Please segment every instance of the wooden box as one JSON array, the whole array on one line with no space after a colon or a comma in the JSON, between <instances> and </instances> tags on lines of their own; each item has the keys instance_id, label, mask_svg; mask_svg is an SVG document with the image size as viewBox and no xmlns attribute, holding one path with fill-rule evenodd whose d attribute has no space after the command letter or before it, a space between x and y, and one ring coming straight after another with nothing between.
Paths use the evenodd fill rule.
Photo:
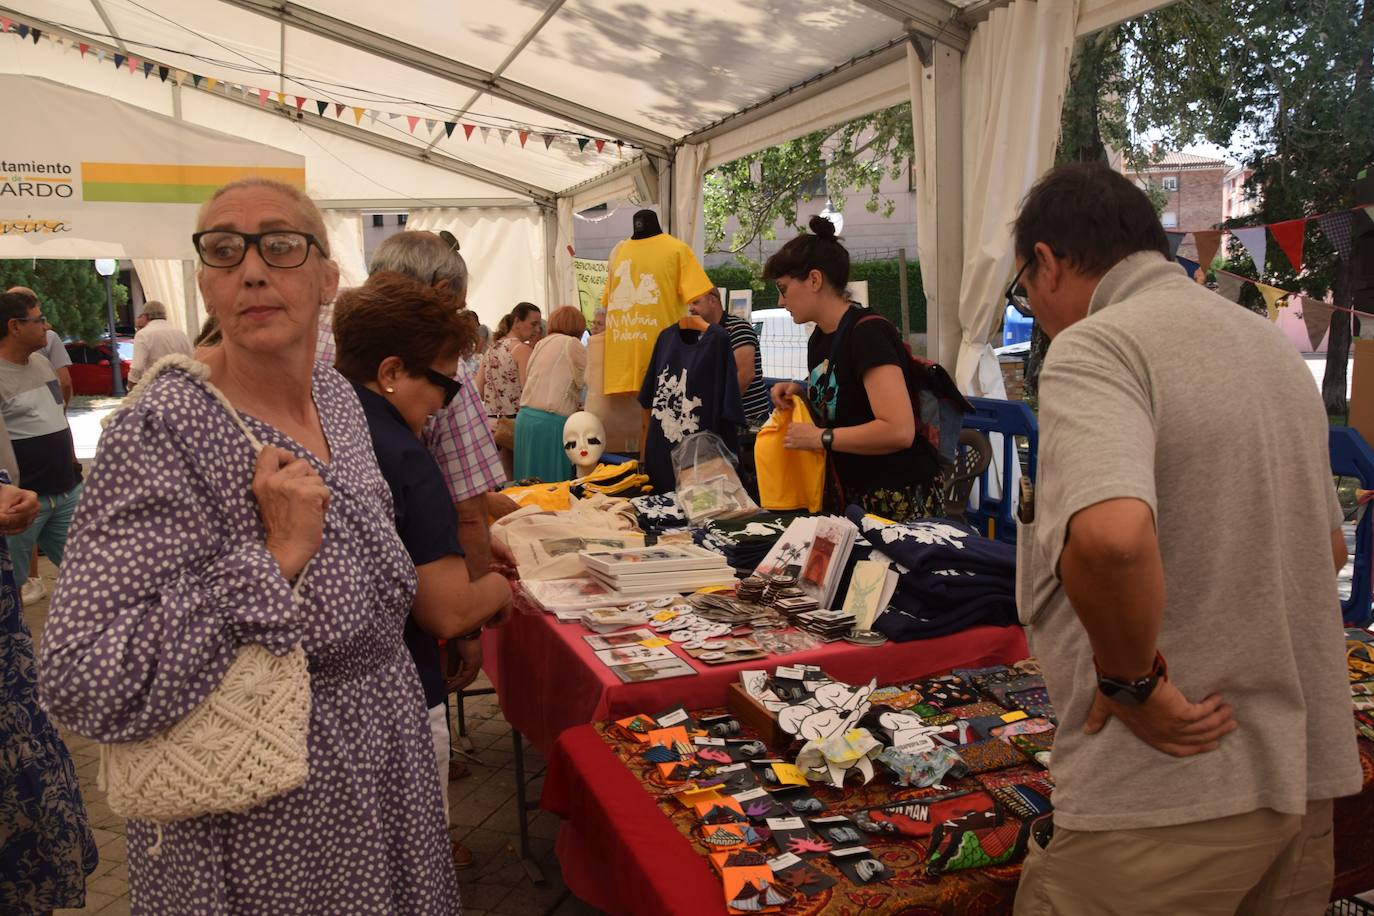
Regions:
<instances>
[{"instance_id":1,"label":"wooden box","mask_svg":"<svg viewBox=\"0 0 1374 916\"><path fill-rule=\"evenodd\" d=\"M781 751L787 748L793 740L792 736L782 730L775 715L750 695L738 682L728 684L726 702L727 708L743 727L752 731L770 748L776 751Z\"/></svg>"}]
</instances>

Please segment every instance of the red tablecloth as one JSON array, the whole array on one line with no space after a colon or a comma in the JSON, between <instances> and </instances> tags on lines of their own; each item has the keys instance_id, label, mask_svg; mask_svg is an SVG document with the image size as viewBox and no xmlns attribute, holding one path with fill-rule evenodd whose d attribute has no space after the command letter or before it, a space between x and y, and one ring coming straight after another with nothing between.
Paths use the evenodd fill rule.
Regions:
<instances>
[{"instance_id":1,"label":"red tablecloth","mask_svg":"<svg viewBox=\"0 0 1374 916\"><path fill-rule=\"evenodd\" d=\"M952 636L863 648L839 641L814 650L715 667L694 661L674 644L673 650L697 668L697 676L624 684L599 660L583 638L591 633L581 623L559 623L553 616L517 603L517 610L505 624L484 634L484 668L496 690L505 719L547 757L557 737L568 727L640 713L654 713L678 704L697 709L724 705L727 685L738 680L740 670L775 667L779 664L815 664L836 680L861 684L876 676L880 683L912 680L960 667L976 667L1013 662L1029 655L1022 628L978 626Z\"/></svg>"}]
</instances>

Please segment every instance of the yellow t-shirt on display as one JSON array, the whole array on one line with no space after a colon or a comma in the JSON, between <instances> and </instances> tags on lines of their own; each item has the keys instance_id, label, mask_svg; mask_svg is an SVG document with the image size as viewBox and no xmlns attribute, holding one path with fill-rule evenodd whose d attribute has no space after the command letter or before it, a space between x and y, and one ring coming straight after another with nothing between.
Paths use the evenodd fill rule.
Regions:
<instances>
[{"instance_id":1,"label":"yellow t-shirt on display","mask_svg":"<svg viewBox=\"0 0 1374 916\"><path fill-rule=\"evenodd\" d=\"M663 233L649 238L624 240L614 248L608 262L608 277L601 302L607 309L603 391L607 394L639 391L659 333L687 314L687 303L712 289L714 285L697 260L691 248L673 236Z\"/></svg>"}]
</instances>

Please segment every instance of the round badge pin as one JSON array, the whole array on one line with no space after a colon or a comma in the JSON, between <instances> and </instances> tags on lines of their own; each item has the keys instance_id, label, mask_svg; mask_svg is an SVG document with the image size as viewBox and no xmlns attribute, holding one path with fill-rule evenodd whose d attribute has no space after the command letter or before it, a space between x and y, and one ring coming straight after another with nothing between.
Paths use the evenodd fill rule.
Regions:
<instances>
[{"instance_id":1,"label":"round badge pin","mask_svg":"<svg viewBox=\"0 0 1374 916\"><path fill-rule=\"evenodd\" d=\"M626 605L625 609L630 612L642 612L648 608L648 604L643 601L636 601Z\"/></svg>"},{"instance_id":2,"label":"round badge pin","mask_svg":"<svg viewBox=\"0 0 1374 916\"><path fill-rule=\"evenodd\" d=\"M654 600L651 605L656 608L666 608L673 604L677 599L672 596L666 596Z\"/></svg>"},{"instance_id":3,"label":"round badge pin","mask_svg":"<svg viewBox=\"0 0 1374 916\"><path fill-rule=\"evenodd\" d=\"M673 632L670 637L673 642L684 643L695 640L695 634L686 630Z\"/></svg>"},{"instance_id":4,"label":"round badge pin","mask_svg":"<svg viewBox=\"0 0 1374 916\"><path fill-rule=\"evenodd\" d=\"M700 653L698 657L700 660L709 662L725 660L726 656L725 653L720 651L708 651Z\"/></svg>"},{"instance_id":5,"label":"round badge pin","mask_svg":"<svg viewBox=\"0 0 1374 916\"><path fill-rule=\"evenodd\" d=\"M723 640L710 640L702 643L703 648L710 650L720 650L724 649L728 646L728 642Z\"/></svg>"}]
</instances>

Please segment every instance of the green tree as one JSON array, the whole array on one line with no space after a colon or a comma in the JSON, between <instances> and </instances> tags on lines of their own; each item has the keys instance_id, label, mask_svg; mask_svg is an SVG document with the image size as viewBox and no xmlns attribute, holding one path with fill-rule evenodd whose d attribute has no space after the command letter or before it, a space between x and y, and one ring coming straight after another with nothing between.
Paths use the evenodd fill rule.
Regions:
<instances>
[{"instance_id":1,"label":"green tree","mask_svg":"<svg viewBox=\"0 0 1374 916\"><path fill-rule=\"evenodd\" d=\"M1260 207L1245 223L1268 223L1324 213L1368 202L1352 200L1351 186L1359 170L1374 161L1374 0L1183 0L1106 31L1078 49L1064 117L1064 139L1072 158L1092 158L1096 139L1114 143L1133 165L1148 161L1154 142L1172 150L1202 141L1225 147L1254 170L1249 187ZM1350 306L1351 275L1314 224L1309 226L1301 275L1273 243L1262 276L1275 285L1319 298L1331 291L1338 306ZM1330 413L1343 412L1350 320L1338 311L1332 325L1323 395ZM1237 272L1257 277L1242 249L1227 252Z\"/></svg>"},{"instance_id":2,"label":"green tree","mask_svg":"<svg viewBox=\"0 0 1374 916\"><path fill-rule=\"evenodd\" d=\"M16 259L0 261L0 291L15 286L29 287L38 295L44 312L55 331L64 338L95 339L107 335L106 294L103 279L97 274L90 260L72 260L50 259L42 260ZM128 301L128 290L122 283L114 282L114 299L116 314Z\"/></svg>"},{"instance_id":3,"label":"green tree","mask_svg":"<svg viewBox=\"0 0 1374 916\"><path fill-rule=\"evenodd\" d=\"M820 130L721 165L707 173L704 180L705 242L706 251L729 251L747 268L757 268L757 256L751 260L747 250L775 237L778 221L798 229L797 201L823 177L826 195L839 210L850 192L866 193L865 207L871 212L890 216L896 204L879 189L884 176L896 179L904 174L913 151L910 103L869 114L830 129ZM733 215L741 227L726 240L726 223Z\"/></svg>"}]
</instances>

